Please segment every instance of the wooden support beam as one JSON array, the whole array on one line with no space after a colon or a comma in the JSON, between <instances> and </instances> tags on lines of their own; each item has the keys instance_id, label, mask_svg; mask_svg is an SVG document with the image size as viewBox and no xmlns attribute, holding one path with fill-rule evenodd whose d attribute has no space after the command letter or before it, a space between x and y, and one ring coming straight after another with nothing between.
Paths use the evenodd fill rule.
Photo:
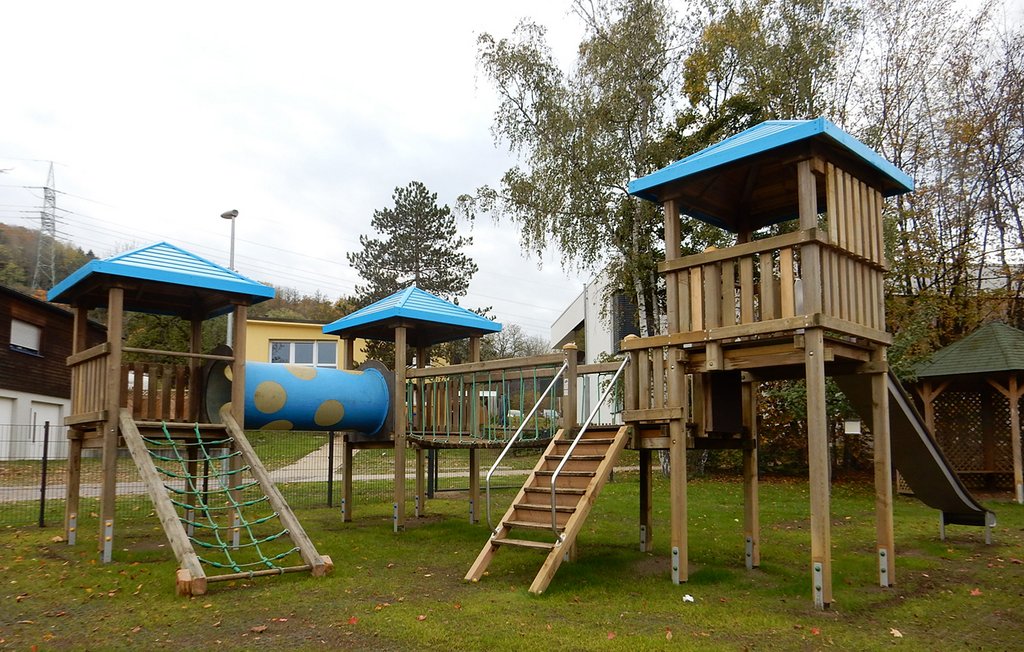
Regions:
<instances>
[{"instance_id":1,"label":"wooden support beam","mask_svg":"<svg viewBox=\"0 0 1024 652\"><path fill-rule=\"evenodd\" d=\"M577 422L577 381L578 375L577 346L571 342L563 345L563 352L568 365L565 375L562 411L562 427L566 436L570 438L575 437Z\"/></svg>"},{"instance_id":2,"label":"wooden support beam","mask_svg":"<svg viewBox=\"0 0 1024 652\"><path fill-rule=\"evenodd\" d=\"M1016 374L1011 374L1005 387L993 379L988 379L988 383L1007 398L1009 405L1011 425L1011 451L1013 468L1015 500L1019 504L1024 504L1024 465L1022 459L1021 425L1019 405L1023 387Z\"/></svg>"},{"instance_id":3,"label":"wooden support beam","mask_svg":"<svg viewBox=\"0 0 1024 652\"><path fill-rule=\"evenodd\" d=\"M640 519L640 551L650 553L653 549L653 465L652 461L653 453L651 449L640 448L639 453L640 479L639 483Z\"/></svg>"},{"instance_id":4,"label":"wooden support beam","mask_svg":"<svg viewBox=\"0 0 1024 652\"><path fill-rule=\"evenodd\" d=\"M684 418L669 421L670 445L670 528L672 579L674 585L688 580L687 489L686 442L685 422L687 421L688 403L685 393L685 370L682 362L683 352L671 347L668 351L668 392L671 405L682 408Z\"/></svg>"},{"instance_id":5,"label":"wooden support beam","mask_svg":"<svg viewBox=\"0 0 1024 652\"><path fill-rule=\"evenodd\" d=\"M395 383L393 395L394 425L394 457L395 465L393 517L393 528L396 533L404 529L406 517L406 494L405 490L406 472L405 466L407 437L406 438L407 420L405 397L406 369L408 356L407 329L403 326L396 326L395 331Z\"/></svg>"},{"instance_id":6,"label":"wooden support beam","mask_svg":"<svg viewBox=\"0 0 1024 652\"><path fill-rule=\"evenodd\" d=\"M108 294L108 310L107 341L111 348L106 360L107 371L105 388L96 388L96 391L104 391L104 404L107 414L107 418L104 428L102 450L101 490L98 546L103 562L111 561L109 552L113 546L112 536L116 502L117 458L118 451L122 350L122 341L124 321L124 291L122 287L110 287Z\"/></svg>"},{"instance_id":7,"label":"wooden support beam","mask_svg":"<svg viewBox=\"0 0 1024 652\"><path fill-rule=\"evenodd\" d=\"M479 450L475 447L469 449L469 520L470 524L475 524L479 522L481 505L480 496L480 461Z\"/></svg>"},{"instance_id":8,"label":"wooden support beam","mask_svg":"<svg viewBox=\"0 0 1024 652\"><path fill-rule=\"evenodd\" d=\"M758 403L757 398L758 386L757 382L743 382L741 390L744 432L743 461L744 496L744 530L745 564L749 570L760 566L759 527L759 513L757 433L757 421Z\"/></svg>"},{"instance_id":9,"label":"wooden support beam","mask_svg":"<svg viewBox=\"0 0 1024 652\"><path fill-rule=\"evenodd\" d=\"M876 498L875 503L877 540L876 549L880 587L889 587L895 585L895 560L891 453L888 384L887 373L876 373L870 375L872 398L872 430L874 454L874 474ZM872 355L873 361L884 364L886 361L886 347L877 347Z\"/></svg>"},{"instance_id":10,"label":"wooden support beam","mask_svg":"<svg viewBox=\"0 0 1024 652\"><path fill-rule=\"evenodd\" d=\"M353 447L350 441L350 433L344 433L342 437L342 451L341 453L343 466L342 469L342 522L351 522L353 517L352 513L353 507Z\"/></svg>"},{"instance_id":11,"label":"wooden support beam","mask_svg":"<svg viewBox=\"0 0 1024 652\"><path fill-rule=\"evenodd\" d=\"M823 330L816 328L805 332L805 367L807 414L808 458L810 490L810 511L812 587L815 606L822 609L828 608L832 601L830 525L830 494L827 413L825 387Z\"/></svg>"}]
</instances>

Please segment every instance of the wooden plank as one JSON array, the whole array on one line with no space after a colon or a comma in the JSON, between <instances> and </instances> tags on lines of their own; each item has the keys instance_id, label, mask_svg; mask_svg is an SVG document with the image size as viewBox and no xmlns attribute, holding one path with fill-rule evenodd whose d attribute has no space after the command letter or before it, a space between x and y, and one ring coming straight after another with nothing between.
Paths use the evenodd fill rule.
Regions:
<instances>
[{"instance_id":1,"label":"wooden plank","mask_svg":"<svg viewBox=\"0 0 1024 652\"><path fill-rule=\"evenodd\" d=\"M746 324L754 322L754 290L753 257L747 256L739 259L739 283L740 287L739 291L740 303L740 323Z\"/></svg>"},{"instance_id":2,"label":"wooden plank","mask_svg":"<svg viewBox=\"0 0 1024 652\"><path fill-rule=\"evenodd\" d=\"M849 228L849 221L846 200L846 177L845 172L838 168L834 168L835 200L835 209L834 213L837 219L837 237L836 244L843 249L849 251L850 247Z\"/></svg>"},{"instance_id":3,"label":"wooden plank","mask_svg":"<svg viewBox=\"0 0 1024 652\"><path fill-rule=\"evenodd\" d=\"M839 219L837 201L837 192L835 176L836 172L835 166L831 163L827 163L825 180L826 184L825 194L826 200L827 222L828 235L830 243L834 244L838 244L839 238Z\"/></svg>"},{"instance_id":4,"label":"wooden plank","mask_svg":"<svg viewBox=\"0 0 1024 652\"><path fill-rule=\"evenodd\" d=\"M695 267L689 271L689 280L690 300L691 331L699 331L705 329L703 289L702 267Z\"/></svg>"},{"instance_id":5,"label":"wooden plank","mask_svg":"<svg viewBox=\"0 0 1024 652\"><path fill-rule=\"evenodd\" d=\"M652 402L653 382L651 374L650 351L645 349L638 352L639 356L638 374L639 376L639 409L648 409L652 407ZM625 342L624 345L629 345Z\"/></svg>"},{"instance_id":6,"label":"wooden plank","mask_svg":"<svg viewBox=\"0 0 1024 652\"><path fill-rule=\"evenodd\" d=\"M233 356L224 355L206 354L194 352L178 351L170 351L132 347L123 347L123 352L128 353L134 353L154 356L181 357L193 359L217 361L229 361L233 360Z\"/></svg>"},{"instance_id":7,"label":"wooden plank","mask_svg":"<svg viewBox=\"0 0 1024 652\"><path fill-rule=\"evenodd\" d=\"M186 406L186 395L187 373L189 368L178 364L175 368L175 377L174 412L172 417L178 420L193 420L189 417L195 418L190 413L189 406Z\"/></svg>"},{"instance_id":8,"label":"wooden plank","mask_svg":"<svg viewBox=\"0 0 1024 652\"><path fill-rule=\"evenodd\" d=\"M678 311L678 331L688 331L692 329L691 320L690 275L686 273L679 273L674 276L678 287L677 291Z\"/></svg>"},{"instance_id":9,"label":"wooden plank","mask_svg":"<svg viewBox=\"0 0 1024 652\"><path fill-rule=\"evenodd\" d=\"M629 422L654 421L662 421L681 418L681 410L677 407L662 407L658 408L653 408L634 410L625 410L622 416L623 420Z\"/></svg>"},{"instance_id":10,"label":"wooden plank","mask_svg":"<svg viewBox=\"0 0 1024 652\"><path fill-rule=\"evenodd\" d=\"M801 275L801 288L803 296L801 313L806 314L813 314L821 311L823 290L820 254L821 249L817 243L800 245ZM815 226L818 214L817 201L816 178L811 169L811 161L801 161L798 165L798 196L800 223L802 228L809 229Z\"/></svg>"},{"instance_id":11,"label":"wooden plank","mask_svg":"<svg viewBox=\"0 0 1024 652\"><path fill-rule=\"evenodd\" d=\"M160 415L163 420L171 420L171 396L173 380L173 366L169 365L159 365L161 377L160 396Z\"/></svg>"},{"instance_id":12,"label":"wooden plank","mask_svg":"<svg viewBox=\"0 0 1024 652\"><path fill-rule=\"evenodd\" d=\"M776 294L777 280L774 269L774 261L771 253L766 252L759 255L760 292L759 296L760 310L759 321L767 321L775 319L780 316L777 303L775 299Z\"/></svg>"},{"instance_id":13,"label":"wooden plank","mask_svg":"<svg viewBox=\"0 0 1024 652\"><path fill-rule=\"evenodd\" d=\"M793 260L793 250L789 248L780 249L779 256L779 285L781 293L781 317L785 319L796 315L795 296L795 282Z\"/></svg>"},{"instance_id":14,"label":"wooden plank","mask_svg":"<svg viewBox=\"0 0 1024 652\"><path fill-rule=\"evenodd\" d=\"M664 354L663 349L654 349L650 352L652 357L651 362L653 377L652 390L652 407L657 409L665 407L665 373Z\"/></svg>"},{"instance_id":15,"label":"wooden plank","mask_svg":"<svg viewBox=\"0 0 1024 652\"><path fill-rule=\"evenodd\" d=\"M736 277L735 260L731 259L720 262L720 279L721 283L720 294L721 299L720 318L720 325L727 326L736 324L737 311L736 300Z\"/></svg>"},{"instance_id":16,"label":"wooden plank","mask_svg":"<svg viewBox=\"0 0 1024 652\"><path fill-rule=\"evenodd\" d=\"M446 375L468 374L478 372L505 370L532 369L536 367L552 366L559 367L563 361L563 353L554 353L537 356L465 363L454 365L433 367L420 369L410 368L406 370L406 378L416 378Z\"/></svg>"},{"instance_id":17,"label":"wooden plank","mask_svg":"<svg viewBox=\"0 0 1024 652\"><path fill-rule=\"evenodd\" d=\"M74 354L67 357L66 362L67 366L76 366L97 358L101 358L110 352L111 346L109 342L105 342Z\"/></svg>"},{"instance_id":18,"label":"wooden plank","mask_svg":"<svg viewBox=\"0 0 1024 652\"><path fill-rule=\"evenodd\" d=\"M746 256L752 256L814 241L818 241L824 244L828 243L827 237L816 228L800 230L757 240L720 249L710 249L704 252L683 257L675 260L662 262L658 265L659 272L681 271L730 259L736 259Z\"/></svg>"},{"instance_id":19,"label":"wooden plank","mask_svg":"<svg viewBox=\"0 0 1024 652\"><path fill-rule=\"evenodd\" d=\"M722 280L722 271L718 263L713 263L702 266L704 305L704 319L705 329L722 325L722 300L721 296Z\"/></svg>"},{"instance_id":20,"label":"wooden plank","mask_svg":"<svg viewBox=\"0 0 1024 652\"><path fill-rule=\"evenodd\" d=\"M675 272L665 273L667 326L669 332L678 332L683 329L681 328L679 306L680 302L679 297L679 286L677 278L680 274Z\"/></svg>"}]
</instances>

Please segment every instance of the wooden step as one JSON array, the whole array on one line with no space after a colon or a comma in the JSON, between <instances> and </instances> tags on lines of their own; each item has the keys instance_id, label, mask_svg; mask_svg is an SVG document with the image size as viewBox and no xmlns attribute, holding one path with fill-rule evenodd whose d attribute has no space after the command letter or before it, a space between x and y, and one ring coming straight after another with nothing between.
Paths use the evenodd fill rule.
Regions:
<instances>
[{"instance_id":1,"label":"wooden step","mask_svg":"<svg viewBox=\"0 0 1024 652\"><path fill-rule=\"evenodd\" d=\"M584 494L585 490L581 488L556 487L555 496L556 504L560 506L576 507ZM524 487L524 493L523 500L532 504L548 504L550 507L551 495L550 487L530 487Z\"/></svg>"},{"instance_id":2,"label":"wooden step","mask_svg":"<svg viewBox=\"0 0 1024 652\"><path fill-rule=\"evenodd\" d=\"M491 544L500 546L503 545L549 551L555 547L554 543L521 539L507 538L497 538L491 540Z\"/></svg>"},{"instance_id":3,"label":"wooden step","mask_svg":"<svg viewBox=\"0 0 1024 652\"><path fill-rule=\"evenodd\" d=\"M610 446L614 441L614 439L608 438L581 438L577 445L577 449L581 446ZM567 448L572 442L572 440L555 440L554 442L557 448Z\"/></svg>"},{"instance_id":4,"label":"wooden step","mask_svg":"<svg viewBox=\"0 0 1024 652\"><path fill-rule=\"evenodd\" d=\"M516 527L526 529L552 531L550 520L548 518L547 523L521 520L505 520L502 524L507 527ZM564 528L560 523L557 528L560 533Z\"/></svg>"},{"instance_id":5,"label":"wooden step","mask_svg":"<svg viewBox=\"0 0 1024 652\"><path fill-rule=\"evenodd\" d=\"M578 477L587 478L594 477L595 473L594 471L570 470L564 469L559 473L559 477ZM534 473L540 477L551 477L554 473L556 469L538 469Z\"/></svg>"},{"instance_id":6,"label":"wooden step","mask_svg":"<svg viewBox=\"0 0 1024 652\"><path fill-rule=\"evenodd\" d=\"M595 461L598 462L604 459L604 454L576 454L575 450L573 455L569 457L569 461L586 461L591 462ZM564 459L564 455L545 455L544 460L551 461L559 462Z\"/></svg>"},{"instance_id":7,"label":"wooden step","mask_svg":"<svg viewBox=\"0 0 1024 652\"><path fill-rule=\"evenodd\" d=\"M530 503L518 503L515 505L516 509L539 511L550 513L552 508L550 504ZM559 513L574 513L577 507L569 505L571 506L555 505L555 511Z\"/></svg>"}]
</instances>

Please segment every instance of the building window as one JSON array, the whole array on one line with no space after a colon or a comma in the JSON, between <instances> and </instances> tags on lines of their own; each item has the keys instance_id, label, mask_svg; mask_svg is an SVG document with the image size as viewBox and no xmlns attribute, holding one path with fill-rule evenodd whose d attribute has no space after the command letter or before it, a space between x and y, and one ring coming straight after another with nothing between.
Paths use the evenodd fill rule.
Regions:
<instances>
[{"instance_id":1,"label":"building window","mask_svg":"<svg viewBox=\"0 0 1024 652\"><path fill-rule=\"evenodd\" d=\"M271 341L270 346L270 363L277 363L292 364L330 368L337 368L337 341Z\"/></svg>"},{"instance_id":2,"label":"building window","mask_svg":"<svg viewBox=\"0 0 1024 652\"><path fill-rule=\"evenodd\" d=\"M12 318L11 325L10 345L12 350L39 355L41 350L41 339L42 329L38 326Z\"/></svg>"}]
</instances>

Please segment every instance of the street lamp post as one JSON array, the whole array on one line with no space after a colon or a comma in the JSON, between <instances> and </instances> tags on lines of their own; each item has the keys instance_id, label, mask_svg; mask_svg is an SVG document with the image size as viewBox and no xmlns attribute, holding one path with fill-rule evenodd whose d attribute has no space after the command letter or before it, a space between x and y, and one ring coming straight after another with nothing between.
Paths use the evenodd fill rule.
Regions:
<instances>
[{"instance_id":1,"label":"street lamp post","mask_svg":"<svg viewBox=\"0 0 1024 652\"><path fill-rule=\"evenodd\" d=\"M229 262L229 269L235 272L234 265L235 239L235 220L238 215L238 210L236 209L222 213L221 218L229 220L231 223ZM234 310L232 307L232 311L228 313L226 343L228 346L233 348L233 340Z\"/></svg>"}]
</instances>

